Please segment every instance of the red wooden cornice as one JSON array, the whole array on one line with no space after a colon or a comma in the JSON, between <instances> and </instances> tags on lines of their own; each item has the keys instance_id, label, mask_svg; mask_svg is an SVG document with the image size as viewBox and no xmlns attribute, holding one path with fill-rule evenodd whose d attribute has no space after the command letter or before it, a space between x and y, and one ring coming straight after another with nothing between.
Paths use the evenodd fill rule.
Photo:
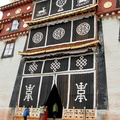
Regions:
<instances>
[{"instance_id":1,"label":"red wooden cornice","mask_svg":"<svg viewBox=\"0 0 120 120\"><path fill-rule=\"evenodd\" d=\"M116 8L111 10L108 11L108 10L101 12L97 12L96 15L98 15L110 13L120 11L120 8Z\"/></svg>"},{"instance_id":2,"label":"red wooden cornice","mask_svg":"<svg viewBox=\"0 0 120 120\"><path fill-rule=\"evenodd\" d=\"M101 17L102 18L108 17L111 16L116 16L120 15L120 8L115 8L117 9L109 10L110 11L97 12L96 14L100 20Z\"/></svg>"},{"instance_id":3,"label":"red wooden cornice","mask_svg":"<svg viewBox=\"0 0 120 120\"><path fill-rule=\"evenodd\" d=\"M51 53L63 51L69 50L82 49L88 47L92 47L97 45L100 41L99 39L95 40L87 41L82 42L69 44L61 45L53 46L49 47L41 48L30 50L28 50L24 52L19 52L20 55L27 56L38 55L42 54Z\"/></svg>"},{"instance_id":4,"label":"red wooden cornice","mask_svg":"<svg viewBox=\"0 0 120 120\"><path fill-rule=\"evenodd\" d=\"M7 39L15 38L19 36L23 36L28 34L30 32L27 30L23 30L21 31L17 31L13 33L9 33L3 36L0 36L0 41L3 41Z\"/></svg>"},{"instance_id":5,"label":"red wooden cornice","mask_svg":"<svg viewBox=\"0 0 120 120\"><path fill-rule=\"evenodd\" d=\"M11 22L13 19L18 18L28 18L32 16L32 12L27 12L29 13L23 13L25 14L21 13L10 17L9 18L0 20L0 24L4 24L8 22Z\"/></svg>"},{"instance_id":6,"label":"red wooden cornice","mask_svg":"<svg viewBox=\"0 0 120 120\"><path fill-rule=\"evenodd\" d=\"M0 7L0 10L3 11L11 9L18 7L22 5L26 5L25 4L33 2L35 0L19 0L21 1L17 1L6 5Z\"/></svg>"}]
</instances>

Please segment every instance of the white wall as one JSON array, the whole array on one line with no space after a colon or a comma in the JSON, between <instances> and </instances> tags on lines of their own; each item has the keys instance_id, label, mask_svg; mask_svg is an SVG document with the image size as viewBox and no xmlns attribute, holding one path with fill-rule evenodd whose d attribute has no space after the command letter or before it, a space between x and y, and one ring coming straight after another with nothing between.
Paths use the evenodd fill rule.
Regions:
<instances>
[{"instance_id":1,"label":"white wall","mask_svg":"<svg viewBox=\"0 0 120 120\"><path fill-rule=\"evenodd\" d=\"M16 41L15 43L14 56L10 58L8 58L0 59L0 120L7 120L7 118L6 118L8 115L9 105L11 98L15 82L19 66L21 58L21 57L18 53L18 51L23 51L25 44L27 36L21 36L23 37L19 37ZM2 41L0 41L0 58L1 56L5 46L5 43ZM4 119L3 117L4 114Z\"/></svg>"},{"instance_id":2,"label":"white wall","mask_svg":"<svg viewBox=\"0 0 120 120\"><path fill-rule=\"evenodd\" d=\"M103 32L104 41L105 57L106 67L107 79L108 95L108 105L109 103L107 114L107 120L120 120L120 41L118 41L119 35L119 27L120 21L115 17L111 18L105 18L102 20Z\"/></svg>"}]
</instances>

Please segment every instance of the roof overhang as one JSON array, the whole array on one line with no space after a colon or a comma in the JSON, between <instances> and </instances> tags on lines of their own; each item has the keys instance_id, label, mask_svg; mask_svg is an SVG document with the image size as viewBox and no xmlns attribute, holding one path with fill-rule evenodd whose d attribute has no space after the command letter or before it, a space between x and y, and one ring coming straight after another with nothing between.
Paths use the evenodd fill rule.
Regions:
<instances>
[{"instance_id":1,"label":"roof overhang","mask_svg":"<svg viewBox=\"0 0 120 120\"><path fill-rule=\"evenodd\" d=\"M19 52L20 55L27 56L32 56L44 54L53 53L63 51L69 51L78 49L82 49L90 47L97 47L97 44L101 41L99 40L89 40L91 41L86 41L77 43L69 44L62 45L49 47L42 48L30 50L28 50L24 52Z\"/></svg>"},{"instance_id":2,"label":"roof overhang","mask_svg":"<svg viewBox=\"0 0 120 120\"><path fill-rule=\"evenodd\" d=\"M0 41L6 41L6 40L15 38L19 36L23 36L28 35L29 31L28 30L24 30L22 31L17 32L19 31L17 31L12 33L6 34L2 36L0 36Z\"/></svg>"},{"instance_id":3,"label":"roof overhang","mask_svg":"<svg viewBox=\"0 0 120 120\"><path fill-rule=\"evenodd\" d=\"M13 2L11 3L0 7L0 10L3 11L15 8L21 5L28 4L26 3L31 3L35 0L18 0L20 1Z\"/></svg>"},{"instance_id":4,"label":"roof overhang","mask_svg":"<svg viewBox=\"0 0 120 120\"><path fill-rule=\"evenodd\" d=\"M73 17L81 14L82 16L84 12L84 14L88 12L89 12L90 15L90 11L93 12L91 11L95 11L96 7L98 4L93 4L95 5L90 5L84 8L70 11L69 12L65 12L61 14L58 14L50 16L45 17L40 19L28 21L26 21L27 25L28 23L30 27L31 26L37 24L42 24L48 22L54 21L60 19L58 20L65 18L63 19L70 17L70 16Z\"/></svg>"},{"instance_id":5,"label":"roof overhang","mask_svg":"<svg viewBox=\"0 0 120 120\"><path fill-rule=\"evenodd\" d=\"M97 12L96 14L100 20L101 17L102 18L108 17L111 16L116 16L120 15L120 8L115 8L117 9L108 10L110 11Z\"/></svg>"}]
</instances>

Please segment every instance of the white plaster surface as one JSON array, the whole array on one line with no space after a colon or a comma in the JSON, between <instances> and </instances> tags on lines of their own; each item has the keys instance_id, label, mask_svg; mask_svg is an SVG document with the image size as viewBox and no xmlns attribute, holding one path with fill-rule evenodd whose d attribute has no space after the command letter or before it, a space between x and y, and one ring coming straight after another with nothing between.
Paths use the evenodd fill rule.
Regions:
<instances>
[{"instance_id":1,"label":"white plaster surface","mask_svg":"<svg viewBox=\"0 0 120 120\"><path fill-rule=\"evenodd\" d=\"M9 105L11 98L15 82L19 66L21 58L21 57L18 53L18 51L23 51L25 44L27 36L21 36L23 37L19 37L16 41L15 43L14 56L10 58L8 58L0 59L0 120L7 120ZM0 58L2 54L5 46L5 43L2 41L0 41ZM4 119L3 117L4 114Z\"/></svg>"},{"instance_id":2,"label":"white plaster surface","mask_svg":"<svg viewBox=\"0 0 120 120\"><path fill-rule=\"evenodd\" d=\"M120 120L120 114L119 116L118 111L120 111L120 41L118 41L119 36L119 32L120 22L116 17L112 18L107 18L103 19L102 23L103 29L104 42L105 58L106 67L107 79L108 96L108 104L109 104L108 108L108 112L110 115L108 120ZM113 113L114 116L115 114L114 118L110 117ZM115 117L116 115L116 119Z\"/></svg>"}]
</instances>

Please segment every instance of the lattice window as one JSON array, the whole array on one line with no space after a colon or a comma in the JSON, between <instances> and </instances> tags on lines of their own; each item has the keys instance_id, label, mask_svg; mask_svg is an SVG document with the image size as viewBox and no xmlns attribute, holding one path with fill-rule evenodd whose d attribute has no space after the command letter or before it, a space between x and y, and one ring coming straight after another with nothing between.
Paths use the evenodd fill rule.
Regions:
<instances>
[{"instance_id":1,"label":"lattice window","mask_svg":"<svg viewBox=\"0 0 120 120\"><path fill-rule=\"evenodd\" d=\"M19 20L14 20L12 24L11 31L14 31L19 29L19 23L20 25Z\"/></svg>"},{"instance_id":2,"label":"lattice window","mask_svg":"<svg viewBox=\"0 0 120 120\"><path fill-rule=\"evenodd\" d=\"M13 56L14 44L16 43L12 42L14 43L7 43L4 50L2 57L2 58L7 57L12 57Z\"/></svg>"}]
</instances>

